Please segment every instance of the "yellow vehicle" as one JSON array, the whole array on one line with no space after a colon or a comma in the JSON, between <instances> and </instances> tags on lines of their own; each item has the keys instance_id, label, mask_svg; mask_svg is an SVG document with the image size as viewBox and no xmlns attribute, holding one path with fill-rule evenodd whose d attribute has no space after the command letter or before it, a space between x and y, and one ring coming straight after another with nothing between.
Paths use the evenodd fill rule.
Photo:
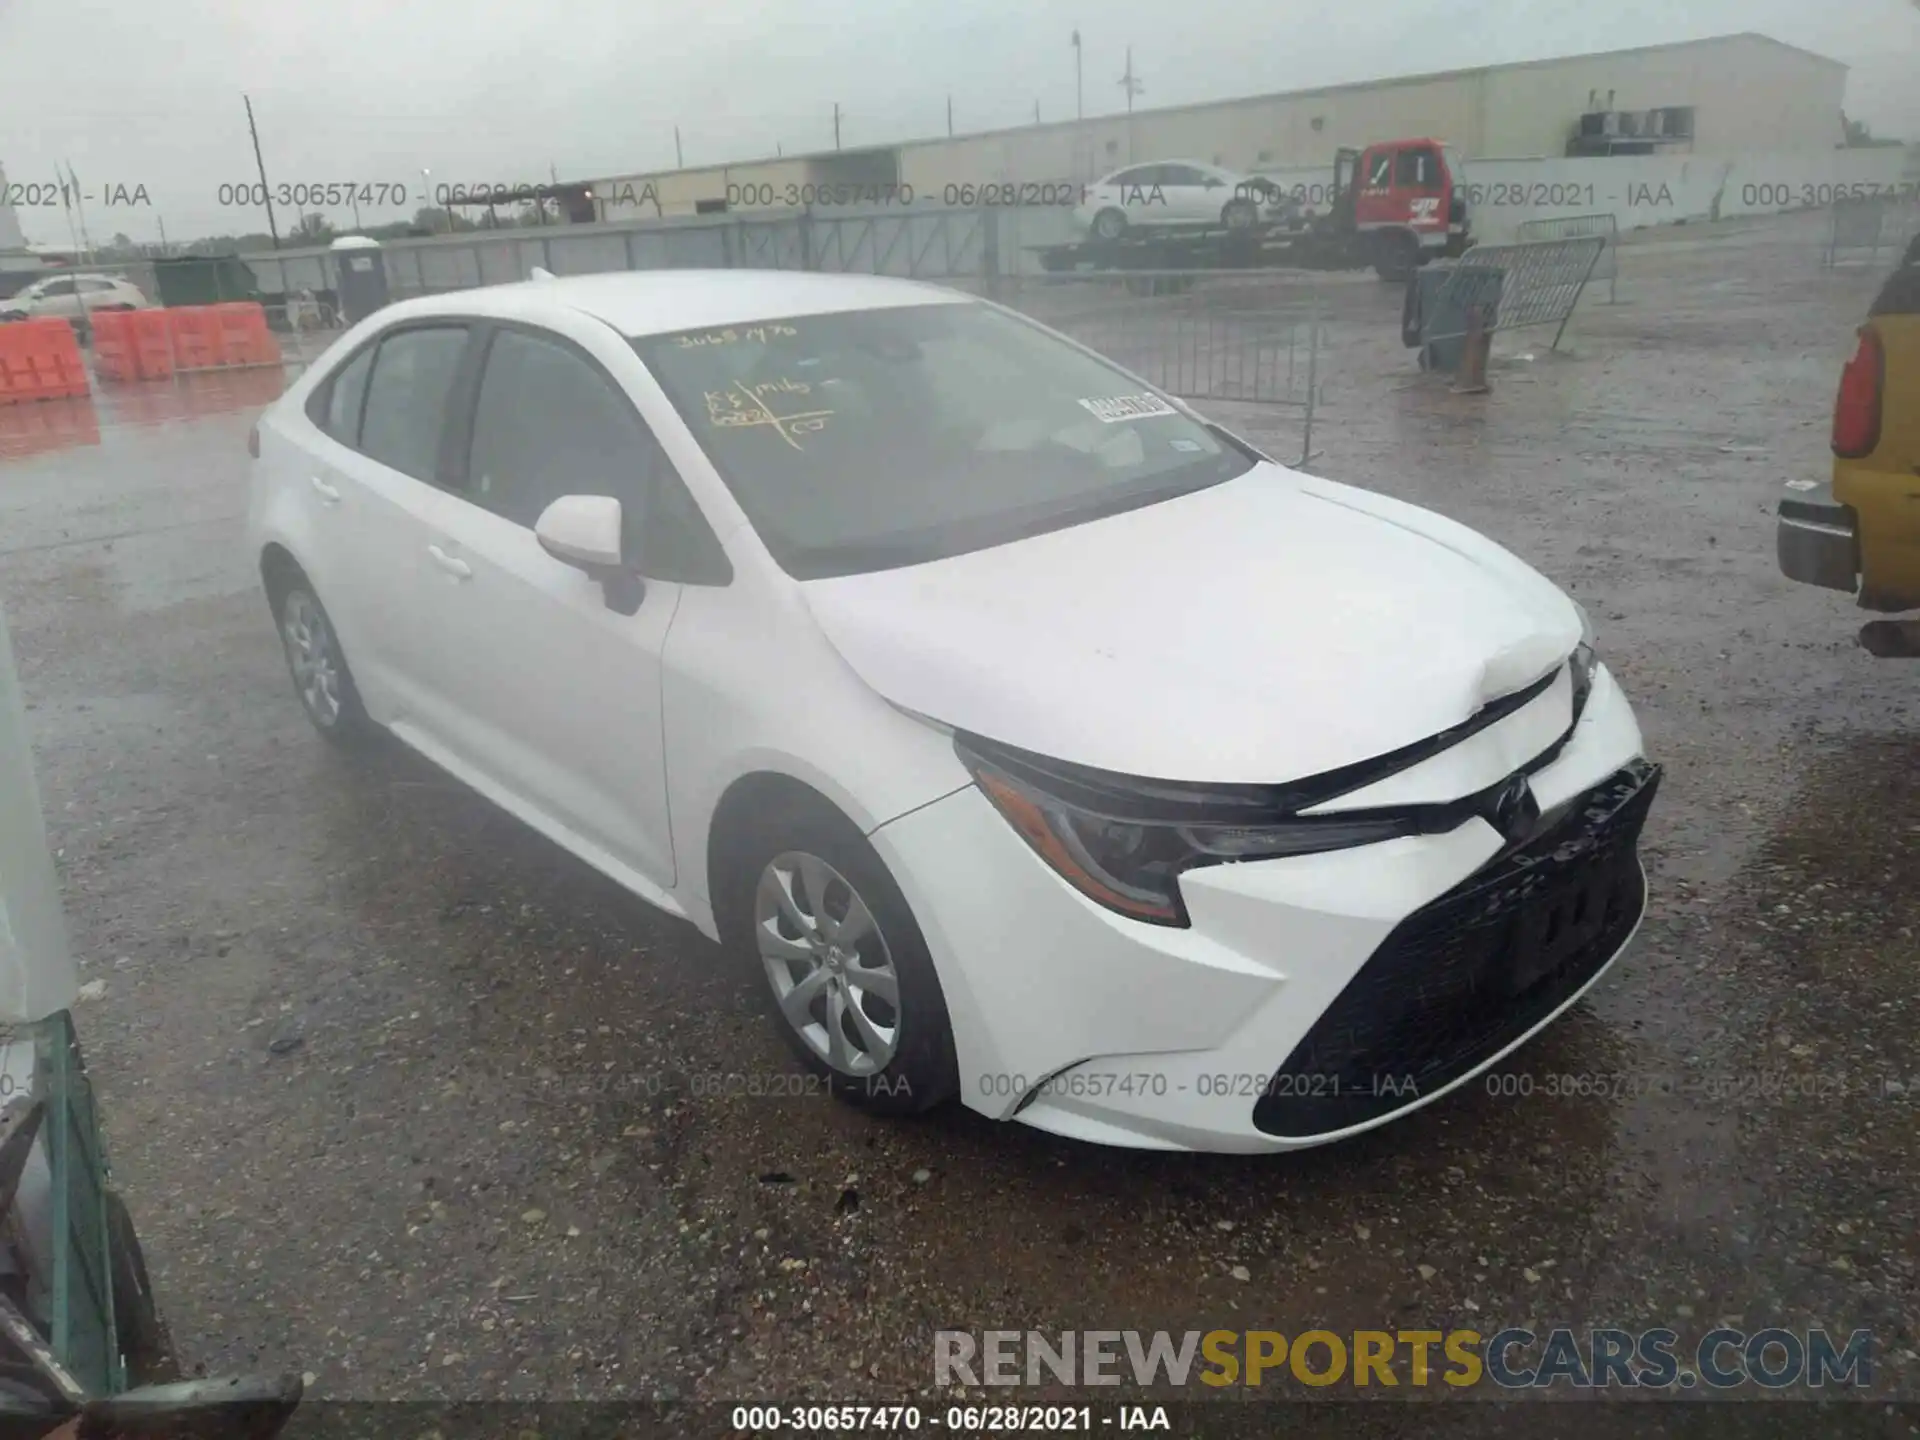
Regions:
<instances>
[{"instance_id":1,"label":"yellow vehicle","mask_svg":"<svg viewBox=\"0 0 1920 1440\"><path fill-rule=\"evenodd\" d=\"M1835 456L1831 483L1792 479L1778 508L1777 548L1780 567L1789 578L1855 594L1860 608L1882 613L1920 610L1920 237L1916 237L1898 268L1883 287L1858 335L1857 349L1842 374L1833 414L1832 449ZM1920 658L1920 620L1876 620L1861 627L1860 642L1875 655Z\"/></svg>"}]
</instances>

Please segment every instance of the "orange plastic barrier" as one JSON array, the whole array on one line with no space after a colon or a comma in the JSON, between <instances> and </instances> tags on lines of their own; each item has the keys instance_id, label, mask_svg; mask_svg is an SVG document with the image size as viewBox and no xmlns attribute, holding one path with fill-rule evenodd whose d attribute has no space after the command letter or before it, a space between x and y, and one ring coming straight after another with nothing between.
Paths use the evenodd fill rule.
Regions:
<instances>
[{"instance_id":1,"label":"orange plastic barrier","mask_svg":"<svg viewBox=\"0 0 1920 1440\"><path fill-rule=\"evenodd\" d=\"M250 302L227 302L210 307L217 316L223 343L229 364L251 366L280 365L282 361L280 348L268 325L262 304Z\"/></svg>"},{"instance_id":2,"label":"orange plastic barrier","mask_svg":"<svg viewBox=\"0 0 1920 1440\"><path fill-rule=\"evenodd\" d=\"M0 405L47 399L89 395L90 386L73 329L66 320L49 318L0 324Z\"/></svg>"},{"instance_id":3,"label":"orange plastic barrier","mask_svg":"<svg viewBox=\"0 0 1920 1440\"><path fill-rule=\"evenodd\" d=\"M0 459L15 459L58 449L101 444L101 435L94 403L90 398L65 398L29 406L23 405L0 408Z\"/></svg>"},{"instance_id":4,"label":"orange plastic barrier","mask_svg":"<svg viewBox=\"0 0 1920 1440\"><path fill-rule=\"evenodd\" d=\"M170 327L164 310L142 310L127 313L140 379L168 378L174 373L175 365Z\"/></svg>"},{"instance_id":5,"label":"orange plastic barrier","mask_svg":"<svg viewBox=\"0 0 1920 1440\"><path fill-rule=\"evenodd\" d=\"M91 316L95 373L104 381L125 382L139 378L138 356L130 323L132 311L104 311Z\"/></svg>"},{"instance_id":6,"label":"orange plastic barrier","mask_svg":"<svg viewBox=\"0 0 1920 1440\"><path fill-rule=\"evenodd\" d=\"M228 363L218 316L214 312L214 307L173 307L165 310L173 344L175 369L192 370L222 367Z\"/></svg>"}]
</instances>

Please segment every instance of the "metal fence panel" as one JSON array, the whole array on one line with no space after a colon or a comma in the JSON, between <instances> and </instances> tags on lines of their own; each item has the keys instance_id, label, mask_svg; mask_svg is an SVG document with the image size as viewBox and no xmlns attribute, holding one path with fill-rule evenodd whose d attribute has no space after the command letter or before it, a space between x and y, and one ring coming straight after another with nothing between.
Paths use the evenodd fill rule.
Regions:
<instances>
[{"instance_id":1,"label":"metal fence panel","mask_svg":"<svg viewBox=\"0 0 1920 1440\"><path fill-rule=\"evenodd\" d=\"M1554 240L1471 247L1453 270L1439 296L1437 309L1465 317L1477 302L1467 291L1487 283L1483 272L1500 271L1500 297L1496 313L1489 317L1488 331L1498 332L1550 325L1558 326L1552 347L1556 347L1602 252L1609 245L1604 236L1593 235ZM1426 340L1457 338L1465 331L1426 334Z\"/></svg>"},{"instance_id":2,"label":"metal fence panel","mask_svg":"<svg viewBox=\"0 0 1920 1440\"><path fill-rule=\"evenodd\" d=\"M524 278L516 245L511 242L478 243L474 248L480 277L479 283L483 285L511 283Z\"/></svg>"},{"instance_id":3,"label":"metal fence panel","mask_svg":"<svg viewBox=\"0 0 1920 1440\"><path fill-rule=\"evenodd\" d=\"M1606 279L1609 287L1609 303L1617 303L1618 253L1618 218L1612 212L1523 221L1518 227L1516 238L1522 242L1536 242L1597 235L1605 239L1606 247L1590 278L1594 280Z\"/></svg>"},{"instance_id":4,"label":"metal fence panel","mask_svg":"<svg viewBox=\"0 0 1920 1440\"><path fill-rule=\"evenodd\" d=\"M481 284L482 279L477 251L471 248L419 249L410 251L414 258L421 290L427 294L472 288Z\"/></svg>"},{"instance_id":5,"label":"metal fence panel","mask_svg":"<svg viewBox=\"0 0 1920 1440\"><path fill-rule=\"evenodd\" d=\"M548 240L547 252L551 259L550 270L557 275L570 275L624 271L630 268L622 235L601 232L570 235L561 227Z\"/></svg>"},{"instance_id":6,"label":"metal fence panel","mask_svg":"<svg viewBox=\"0 0 1920 1440\"><path fill-rule=\"evenodd\" d=\"M734 264L742 268L777 269L805 269L808 238L806 217L786 217L775 220L742 220L734 223L731 256Z\"/></svg>"},{"instance_id":7,"label":"metal fence panel","mask_svg":"<svg viewBox=\"0 0 1920 1440\"><path fill-rule=\"evenodd\" d=\"M987 267L987 217L980 210L951 210L917 214L899 209L852 214L811 215L805 220L813 268L828 271L938 279L980 275Z\"/></svg>"},{"instance_id":8,"label":"metal fence panel","mask_svg":"<svg viewBox=\"0 0 1920 1440\"><path fill-rule=\"evenodd\" d=\"M1831 267L1841 263L1842 252L1852 252L1847 258L1878 264L1880 250L1887 239L1889 206L1884 196L1836 199L1831 206L1828 241L1823 259L1824 266Z\"/></svg>"},{"instance_id":9,"label":"metal fence panel","mask_svg":"<svg viewBox=\"0 0 1920 1440\"><path fill-rule=\"evenodd\" d=\"M1018 278L1002 291L1006 303L1097 352L1164 392L1197 401L1228 401L1297 408L1302 420L1301 464L1310 459L1324 348L1324 328L1316 312L1289 288L1300 280L1293 272L1134 271Z\"/></svg>"}]
</instances>

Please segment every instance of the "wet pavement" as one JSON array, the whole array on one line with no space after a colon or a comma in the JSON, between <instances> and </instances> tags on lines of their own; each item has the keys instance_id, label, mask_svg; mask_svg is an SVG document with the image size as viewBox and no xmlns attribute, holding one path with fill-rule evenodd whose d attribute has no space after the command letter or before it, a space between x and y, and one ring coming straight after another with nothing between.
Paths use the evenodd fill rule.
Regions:
<instances>
[{"instance_id":1,"label":"wet pavement","mask_svg":"<svg viewBox=\"0 0 1920 1440\"><path fill-rule=\"evenodd\" d=\"M1348 1145L1261 1159L1106 1152L951 1110L911 1123L873 1121L821 1099L730 1092L722 1077L789 1074L748 972L397 747L350 764L314 738L295 703L242 537L247 425L277 380L235 375L23 421L0 410L0 575L83 975L107 988L76 1017L103 1095L109 1146L183 1358L209 1372L291 1367L322 1396L888 1400L930 1396L934 1329L1426 1329L1578 1326L1872 1329L1877 1390L1920 1394L1920 1004L1920 667L1866 657L1847 600L1786 582L1775 570L1771 508L1783 478L1824 475L1832 388L1877 275L1823 272L1803 226L1744 227L1624 247L1618 304L1588 303L1555 355L1545 334L1501 341L1491 397L1454 397L1398 346L1398 291L1357 275L1325 281L1332 344L1315 470L1432 506L1503 541L1583 600L1667 776L1644 845L1654 900L1636 948L1588 1000L1484 1083ZM1271 412L1217 405L1220 417L1283 446ZM1447 1407L1446 1434L1493 1427L1488 1407Z\"/></svg>"}]
</instances>

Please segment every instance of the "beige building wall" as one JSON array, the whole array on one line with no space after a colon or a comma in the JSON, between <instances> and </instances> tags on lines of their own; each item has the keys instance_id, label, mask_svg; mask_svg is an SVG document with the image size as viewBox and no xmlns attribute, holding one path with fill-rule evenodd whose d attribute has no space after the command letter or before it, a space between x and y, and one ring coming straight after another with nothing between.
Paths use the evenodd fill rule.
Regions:
<instances>
[{"instance_id":1,"label":"beige building wall","mask_svg":"<svg viewBox=\"0 0 1920 1440\"><path fill-rule=\"evenodd\" d=\"M1752 36L1733 36L1713 43L1571 59L1485 71L1487 129L1480 154L1500 157L1563 156L1571 123L1588 105L1589 92L1598 92L1598 109L1639 110L1672 105L1696 106L1695 152L1722 154L1800 151L1840 144L1846 67Z\"/></svg>"}]
</instances>

